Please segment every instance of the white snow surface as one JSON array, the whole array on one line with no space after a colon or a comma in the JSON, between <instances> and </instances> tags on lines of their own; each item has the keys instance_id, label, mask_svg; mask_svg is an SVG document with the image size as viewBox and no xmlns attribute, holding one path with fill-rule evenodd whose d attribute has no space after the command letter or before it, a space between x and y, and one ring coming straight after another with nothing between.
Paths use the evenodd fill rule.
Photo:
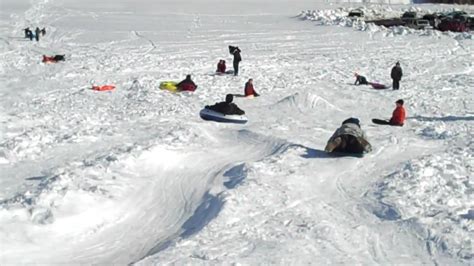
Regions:
<instances>
[{"instance_id":1,"label":"white snow surface","mask_svg":"<svg viewBox=\"0 0 474 266\"><path fill-rule=\"evenodd\" d=\"M57 1L0 0L0 264L134 264L138 265L185 264L419 264L470 265L473 259L474 202L473 197L474 47L471 33L455 34L374 27L342 18L349 8L362 7L366 13L385 16L411 9L471 9L465 6L406 6L318 3L308 0L249 0L155 1L149 0ZM323 150L327 140L345 118L358 116L374 150L362 158L328 156ZM200 120L198 113L203 106L222 100L227 93L242 93L247 78L253 78L256 90L263 96L253 99L235 98L235 102L245 111L250 121L244 125L222 124ZM354 71L373 81L390 84L390 68L399 60L404 72L400 91L374 89L352 85ZM229 68L233 68L227 45L238 45L242 51L241 73L238 77L213 75L218 59L226 59ZM369 121L373 118L389 118L398 98L404 98L408 117L405 127L375 126ZM158 89L160 81L180 80L190 72L199 87L195 92L175 94ZM23 27L46 27L48 33L38 42L23 39ZM41 63L42 54L66 54L67 61L48 65ZM89 90L92 85L115 84L115 91L103 92Z\"/></svg>"}]
</instances>

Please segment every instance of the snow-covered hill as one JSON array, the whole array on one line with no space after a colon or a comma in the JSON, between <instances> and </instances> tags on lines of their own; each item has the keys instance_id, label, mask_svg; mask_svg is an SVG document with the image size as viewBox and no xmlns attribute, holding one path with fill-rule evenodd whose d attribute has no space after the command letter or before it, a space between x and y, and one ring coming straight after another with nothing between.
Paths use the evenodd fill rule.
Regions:
<instances>
[{"instance_id":1,"label":"snow-covered hill","mask_svg":"<svg viewBox=\"0 0 474 266\"><path fill-rule=\"evenodd\" d=\"M185 264L412 264L472 264L473 200L474 45L471 35L440 34L402 29L392 31L376 28L340 27L340 16L350 4L316 3L310 0L284 1L257 0L219 1L111 1L1 0L0 19L0 264L8 264ZM322 151L328 138L346 117L359 117L375 151L362 158L332 157ZM203 106L222 100L228 92L239 94L250 77L261 97L253 99L236 98L236 103L245 110L250 121L245 125L219 124L201 120L197 114ZM365 75L369 80L390 84L390 68L399 60L405 74L399 92L352 85L354 71ZM213 75L219 58L232 62L226 46L237 45L242 49L241 73L238 77ZM373 118L389 118L397 99L404 98L408 115L406 126L400 128L376 126L369 121ZM190 72L199 87L195 93L174 94L157 89L162 80L180 80ZM46 27L48 33L38 42L23 39L23 27ZM413 8L409 6L367 5L365 11L383 14ZM40 62L43 54L66 54L67 61L48 65ZM88 89L94 84L115 84L115 91L99 92ZM309 20L301 20L301 10L315 10L305 14Z\"/></svg>"}]
</instances>

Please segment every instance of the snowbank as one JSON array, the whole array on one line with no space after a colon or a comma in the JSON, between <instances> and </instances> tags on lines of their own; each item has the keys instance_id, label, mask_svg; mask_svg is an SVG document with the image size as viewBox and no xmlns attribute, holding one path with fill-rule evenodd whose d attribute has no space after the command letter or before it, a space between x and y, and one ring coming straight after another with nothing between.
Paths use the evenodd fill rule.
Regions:
<instances>
[{"instance_id":1,"label":"snowbank","mask_svg":"<svg viewBox=\"0 0 474 266\"><path fill-rule=\"evenodd\" d=\"M448 156L436 155L410 161L403 169L387 176L375 187L375 193L383 206L393 206L392 212L376 213L384 219L399 219L408 222L404 225L420 229L414 229L426 243L427 247L431 253L440 252L445 252L462 259L468 261L474 258L474 253L472 249L474 233L474 205L471 198L474 191L474 183L472 179L472 174L474 170L474 147L471 143L470 147L447 150Z\"/></svg>"},{"instance_id":2,"label":"snowbank","mask_svg":"<svg viewBox=\"0 0 474 266\"><path fill-rule=\"evenodd\" d=\"M432 29L418 30L407 27L399 26L387 28L382 26L378 26L372 23L367 23L364 21L388 18L399 18L406 11L415 11L419 14L435 12L443 12L452 11L452 9L437 9L431 10L412 6L409 8L393 8L390 6L384 6L370 5L356 8L364 11L364 18L354 18L348 17L349 12L355 8L342 7L334 9L312 10L303 11L299 14L299 18L303 20L315 21L319 25L337 25L347 27L351 27L356 30L361 31L366 31L372 34L377 33L381 33L387 37L392 37L398 35L405 35L412 34L422 36L438 36L445 35L450 36L456 39L472 39L472 34L465 32L460 33L450 32L442 32Z\"/></svg>"}]
</instances>

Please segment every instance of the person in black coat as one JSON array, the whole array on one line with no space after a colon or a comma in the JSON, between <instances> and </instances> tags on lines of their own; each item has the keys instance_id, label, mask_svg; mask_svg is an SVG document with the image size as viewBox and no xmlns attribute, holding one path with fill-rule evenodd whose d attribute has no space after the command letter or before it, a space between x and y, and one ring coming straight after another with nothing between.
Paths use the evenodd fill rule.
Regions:
<instances>
[{"instance_id":1,"label":"person in black coat","mask_svg":"<svg viewBox=\"0 0 474 266\"><path fill-rule=\"evenodd\" d=\"M28 27L24 29L25 37L26 38L31 38L32 33L30 29L28 28L30 27Z\"/></svg>"},{"instance_id":2,"label":"person in black coat","mask_svg":"<svg viewBox=\"0 0 474 266\"><path fill-rule=\"evenodd\" d=\"M208 109L221 113L225 115L241 115L245 114L245 112L239 108L236 104L232 103L233 99L233 95L232 94L228 94L227 93L225 102L216 103L216 104L211 106L207 106L204 108Z\"/></svg>"},{"instance_id":3,"label":"person in black coat","mask_svg":"<svg viewBox=\"0 0 474 266\"><path fill-rule=\"evenodd\" d=\"M241 52L241 51L238 47L230 46L229 47L229 51L233 56L233 62L234 74L235 76L238 75L238 70L239 64L242 59L240 54Z\"/></svg>"},{"instance_id":4,"label":"person in black coat","mask_svg":"<svg viewBox=\"0 0 474 266\"><path fill-rule=\"evenodd\" d=\"M39 27L36 27L35 32L35 37L36 41L39 41L39 37L41 33L41 29L40 31Z\"/></svg>"},{"instance_id":5,"label":"person in black coat","mask_svg":"<svg viewBox=\"0 0 474 266\"><path fill-rule=\"evenodd\" d=\"M65 55L55 55L53 59L56 61L65 61Z\"/></svg>"},{"instance_id":6,"label":"person in black coat","mask_svg":"<svg viewBox=\"0 0 474 266\"><path fill-rule=\"evenodd\" d=\"M400 85L399 84L400 81L403 75L401 67L399 62L397 62L395 66L392 68L391 73L391 77L393 81L393 90L398 90Z\"/></svg>"}]
</instances>

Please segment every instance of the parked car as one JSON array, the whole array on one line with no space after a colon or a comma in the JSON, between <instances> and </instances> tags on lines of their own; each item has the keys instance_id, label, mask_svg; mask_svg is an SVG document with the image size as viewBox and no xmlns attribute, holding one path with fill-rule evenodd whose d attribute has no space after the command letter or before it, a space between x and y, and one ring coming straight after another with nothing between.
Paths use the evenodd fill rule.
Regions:
<instances>
[{"instance_id":1,"label":"parked car","mask_svg":"<svg viewBox=\"0 0 474 266\"><path fill-rule=\"evenodd\" d=\"M359 9L354 9L356 10L351 10L348 15L348 17L363 17L364 15L363 11Z\"/></svg>"},{"instance_id":2,"label":"parked car","mask_svg":"<svg viewBox=\"0 0 474 266\"><path fill-rule=\"evenodd\" d=\"M463 21L461 20L465 20L465 18L468 14L466 12L462 11L454 11L452 12L447 14L447 16L454 18L452 19L457 19Z\"/></svg>"},{"instance_id":3,"label":"parked car","mask_svg":"<svg viewBox=\"0 0 474 266\"><path fill-rule=\"evenodd\" d=\"M416 29L423 29L432 28L428 20L424 19L417 19L407 18L403 20L405 22L405 26Z\"/></svg>"},{"instance_id":4,"label":"parked car","mask_svg":"<svg viewBox=\"0 0 474 266\"><path fill-rule=\"evenodd\" d=\"M471 15L467 17L467 26L468 26L470 30L474 30L474 16L472 15Z\"/></svg>"},{"instance_id":5,"label":"parked car","mask_svg":"<svg viewBox=\"0 0 474 266\"><path fill-rule=\"evenodd\" d=\"M433 14L426 14L421 18L427 20L428 20L431 27L436 28L441 21L441 19L440 14L436 13L431 13Z\"/></svg>"},{"instance_id":6,"label":"parked car","mask_svg":"<svg viewBox=\"0 0 474 266\"><path fill-rule=\"evenodd\" d=\"M403 26L406 24L399 18L396 18L392 19L387 19L369 20L365 22L368 23L372 23L378 26L383 26L389 28L389 27L398 26Z\"/></svg>"},{"instance_id":7,"label":"parked car","mask_svg":"<svg viewBox=\"0 0 474 266\"><path fill-rule=\"evenodd\" d=\"M401 18L402 20L409 19L415 19L417 17L417 13L413 11L408 11L403 13Z\"/></svg>"},{"instance_id":8,"label":"parked car","mask_svg":"<svg viewBox=\"0 0 474 266\"><path fill-rule=\"evenodd\" d=\"M447 18L443 19L445 20L442 20L438 27L439 30L444 31L463 32L468 31L469 29L468 24L465 22L459 20Z\"/></svg>"},{"instance_id":9,"label":"parked car","mask_svg":"<svg viewBox=\"0 0 474 266\"><path fill-rule=\"evenodd\" d=\"M428 20L424 19L417 19L415 22L415 28L418 29L424 29L433 28L430 24Z\"/></svg>"}]
</instances>

